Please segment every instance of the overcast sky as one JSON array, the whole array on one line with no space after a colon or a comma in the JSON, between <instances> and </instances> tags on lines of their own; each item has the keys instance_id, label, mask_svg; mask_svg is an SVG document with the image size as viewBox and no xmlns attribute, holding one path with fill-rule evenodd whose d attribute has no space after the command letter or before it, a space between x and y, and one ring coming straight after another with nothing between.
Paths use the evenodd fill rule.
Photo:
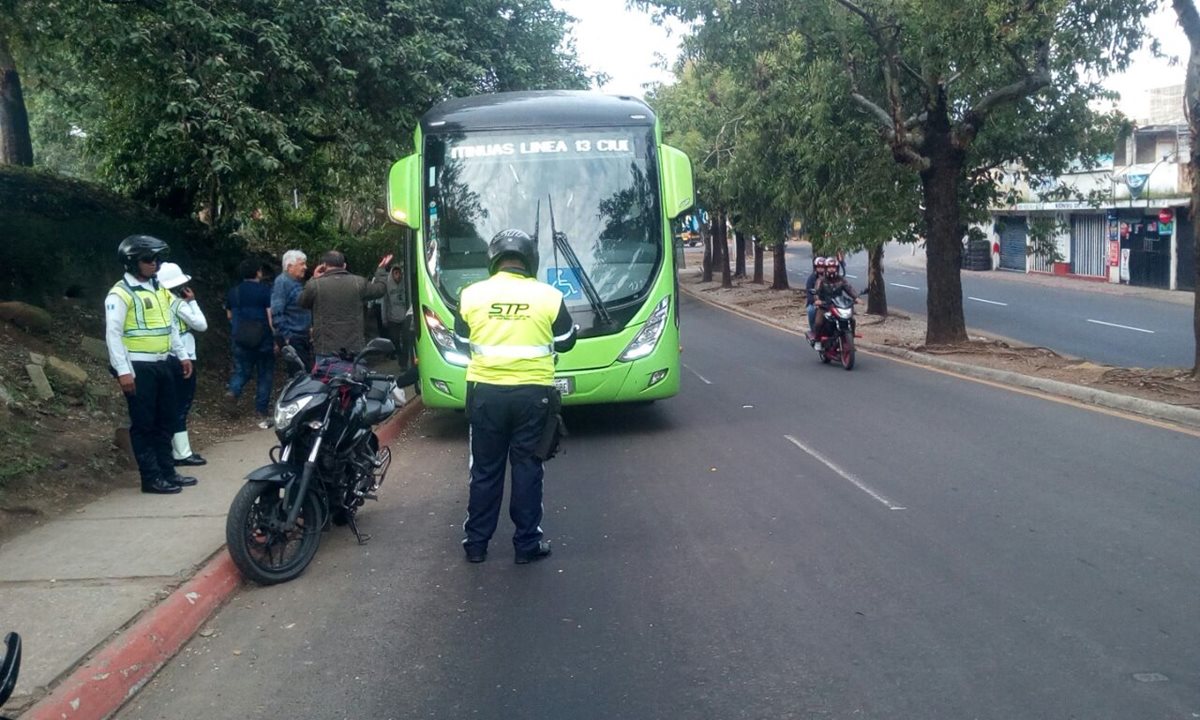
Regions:
<instances>
[{"instance_id":1,"label":"overcast sky","mask_svg":"<svg viewBox=\"0 0 1200 720\"><path fill-rule=\"evenodd\" d=\"M602 88L605 93L643 95L645 83L672 81L670 70L655 67L656 55L666 56L669 65L677 57L683 26L672 22L671 30L655 25L648 13L625 9L625 0L551 0L555 6L575 16L579 21L573 28L581 61L595 70L608 73L612 80ZM1187 48L1187 41L1168 2L1149 22L1149 35L1158 37L1164 51L1178 56L1184 61L1173 67L1166 61L1153 58L1147 49L1139 52L1134 66L1128 74L1109 79L1108 86L1122 94L1121 108L1135 119L1145 111L1146 101L1143 89L1183 83Z\"/></svg>"}]
</instances>

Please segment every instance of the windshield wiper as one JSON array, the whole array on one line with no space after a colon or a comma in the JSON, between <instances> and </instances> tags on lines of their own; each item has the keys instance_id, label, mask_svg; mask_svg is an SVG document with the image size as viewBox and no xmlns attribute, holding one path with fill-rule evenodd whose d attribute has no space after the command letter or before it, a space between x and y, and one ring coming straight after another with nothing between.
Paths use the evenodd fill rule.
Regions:
<instances>
[{"instance_id":1,"label":"windshield wiper","mask_svg":"<svg viewBox=\"0 0 1200 720\"><path fill-rule=\"evenodd\" d=\"M608 327L612 326L613 322L595 286L579 260L565 233L560 232L556 229L552 198L548 196L548 207L550 218L553 245L556 251L556 268L557 266L557 253L561 253L566 259L569 267L576 273L586 297L601 326Z\"/></svg>"}]
</instances>

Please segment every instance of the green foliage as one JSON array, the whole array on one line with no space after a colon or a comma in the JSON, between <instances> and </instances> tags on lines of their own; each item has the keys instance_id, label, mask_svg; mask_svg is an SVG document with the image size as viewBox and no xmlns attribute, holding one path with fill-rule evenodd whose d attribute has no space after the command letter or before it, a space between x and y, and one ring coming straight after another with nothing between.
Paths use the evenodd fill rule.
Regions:
<instances>
[{"instance_id":1,"label":"green foliage","mask_svg":"<svg viewBox=\"0 0 1200 720\"><path fill-rule=\"evenodd\" d=\"M586 86L590 80L564 35L570 19L545 0L477 0L436 4L423 0L141 0L96 3L79 0L54 0L51 11L35 0L3 0L21 22L22 46L40 151L52 167L83 175L94 169L110 187L181 218L205 207L216 222L235 225L239 211L284 207L296 189L325 221L335 222L339 203L377 204L388 163L410 149L411 129L420 113L444 97L503 90Z\"/></svg>"}]
</instances>

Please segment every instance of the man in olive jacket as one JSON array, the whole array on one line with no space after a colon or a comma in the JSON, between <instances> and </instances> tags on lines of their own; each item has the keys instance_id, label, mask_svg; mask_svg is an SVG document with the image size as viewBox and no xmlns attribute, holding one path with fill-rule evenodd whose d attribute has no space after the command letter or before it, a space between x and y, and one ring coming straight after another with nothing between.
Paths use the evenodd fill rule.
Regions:
<instances>
[{"instance_id":1,"label":"man in olive jacket","mask_svg":"<svg viewBox=\"0 0 1200 720\"><path fill-rule=\"evenodd\" d=\"M322 263L315 268L313 277L305 286L299 297L300 306L312 310L313 351L319 363L323 357L334 356L343 351L350 354L358 353L366 345L363 308L366 301L382 297L386 291L387 268L393 256L389 254L382 259L371 281L347 272L344 254L338 251L328 251L322 258Z\"/></svg>"}]
</instances>

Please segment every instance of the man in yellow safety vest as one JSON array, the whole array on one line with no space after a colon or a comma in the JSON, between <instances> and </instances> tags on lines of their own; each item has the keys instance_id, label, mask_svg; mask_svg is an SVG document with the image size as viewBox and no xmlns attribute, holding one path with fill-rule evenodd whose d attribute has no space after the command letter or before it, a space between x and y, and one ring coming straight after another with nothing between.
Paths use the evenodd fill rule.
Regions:
<instances>
[{"instance_id":1,"label":"man in yellow safety vest","mask_svg":"<svg viewBox=\"0 0 1200 720\"><path fill-rule=\"evenodd\" d=\"M507 460L512 462L510 517L515 527L513 539L516 564L524 564L550 556L551 548L542 531L543 461L552 456L558 430L560 398L554 383L554 353L569 351L575 344L576 330L560 290L536 280L538 254L536 242L522 230L504 230L491 239L488 250L490 278L464 288L454 328L460 342L469 345L471 357L467 370L467 410L470 426L470 492L463 544L467 561L474 563L486 560L487 546L498 524Z\"/></svg>"},{"instance_id":2,"label":"man in yellow safety vest","mask_svg":"<svg viewBox=\"0 0 1200 720\"><path fill-rule=\"evenodd\" d=\"M141 492L156 494L177 494L182 487L196 485L196 479L175 474L171 441L177 422L176 382L178 373L189 379L193 369L180 337L179 327L171 310L173 296L155 280L159 267L169 253L169 246L160 239L144 234L126 237L119 245L117 254L126 271L122 279L113 286L105 301L105 335L111 369L127 400L131 422L130 433L131 443L141 478Z\"/></svg>"}]
</instances>

